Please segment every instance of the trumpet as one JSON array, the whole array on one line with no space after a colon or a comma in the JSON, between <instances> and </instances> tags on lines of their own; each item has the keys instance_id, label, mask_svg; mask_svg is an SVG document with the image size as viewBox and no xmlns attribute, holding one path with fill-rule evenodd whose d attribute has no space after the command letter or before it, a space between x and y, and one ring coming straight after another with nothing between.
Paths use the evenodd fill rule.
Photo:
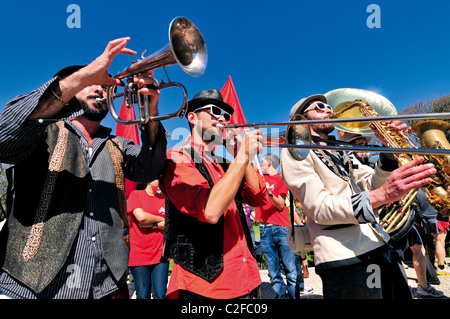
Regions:
<instances>
[{"instance_id":1,"label":"trumpet","mask_svg":"<svg viewBox=\"0 0 450 319\"><path fill-rule=\"evenodd\" d=\"M169 26L169 43L161 49L153 54L135 62L130 66L113 77L122 80L128 77L128 83L124 88L124 93L116 94L117 86L113 85L107 87L107 97L102 99L97 99L97 102L106 102L113 118L119 123L123 125L144 124L150 121L155 121L169 119L177 117L183 117L186 111L188 101L186 88L180 83L171 81L166 70L166 66L177 64L188 74L195 77L203 75L206 69L208 55L204 39L197 27L189 20L183 17L177 17L172 20ZM177 87L182 90L183 98L180 108L175 112L166 115L150 116L148 96L139 94L139 88L133 82L131 78L136 75L162 67L168 80L167 84L163 79L159 85L154 85L154 89L163 89L171 87ZM136 120L122 120L117 113L114 106L114 100L120 97L124 97L125 106L129 108L133 107L135 103L138 105L139 115Z\"/></svg>"}]
</instances>

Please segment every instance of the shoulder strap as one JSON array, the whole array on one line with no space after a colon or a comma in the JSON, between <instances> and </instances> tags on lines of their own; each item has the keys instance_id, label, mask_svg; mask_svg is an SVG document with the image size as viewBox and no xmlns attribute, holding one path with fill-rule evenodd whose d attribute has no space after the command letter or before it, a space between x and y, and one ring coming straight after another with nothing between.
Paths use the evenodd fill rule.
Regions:
<instances>
[{"instance_id":1,"label":"shoulder strap","mask_svg":"<svg viewBox=\"0 0 450 319\"><path fill-rule=\"evenodd\" d=\"M128 219L126 207L126 199L125 180L122 166L124 161L123 154L123 146L115 136L106 142L111 158L113 165L115 173L117 193L119 205L119 212L121 217L123 229L128 229ZM124 236L125 241L128 243L129 238L129 234L125 233Z\"/></svg>"},{"instance_id":2,"label":"shoulder strap","mask_svg":"<svg viewBox=\"0 0 450 319\"><path fill-rule=\"evenodd\" d=\"M290 214L291 230L294 239L295 228L294 225L294 212L295 210L293 196L292 191L289 191L290 210Z\"/></svg>"}]
</instances>

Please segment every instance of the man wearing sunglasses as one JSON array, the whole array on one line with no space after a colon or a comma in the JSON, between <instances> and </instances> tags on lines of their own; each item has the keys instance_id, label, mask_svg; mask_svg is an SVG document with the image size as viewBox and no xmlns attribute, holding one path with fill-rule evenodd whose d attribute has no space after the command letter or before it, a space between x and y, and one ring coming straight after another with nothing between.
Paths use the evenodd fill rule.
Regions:
<instances>
[{"instance_id":1,"label":"man wearing sunglasses","mask_svg":"<svg viewBox=\"0 0 450 319\"><path fill-rule=\"evenodd\" d=\"M260 130L256 130L248 133L243 137L235 136L226 148L235 159L229 164L214 154L214 148L223 144L221 125L226 125L234 111L232 107L224 102L220 92L216 90L205 90L197 94L188 104L187 117L191 130L191 139L180 147L174 147L168 151L167 169L162 179L161 188L167 196L165 240L164 256L175 260L167 292L167 298L194 299L210 298L214 299L255 298L261 281L257 264L253 251L253 245L243 209L242 202L254 207L266 204L266 190L264 182L250 163L254 156L262 150Z\"/></svg>"},{"instance_id":2,"label":"man wearing sunglasses","mask_svg":"<svg viewBox=\"0 0 450 319\"><path fill-rule=\"evenodd\" d=\"M351 143L357 146L365 147L370 143L371 139L372 138L368 136L364 136L360 134L355 134L347 132L339 139L342 141L347 143ZM366 152L360 151L355 151L353 152L355 156L362 164L371 166L373 167L369 160L370 155Z\"/></svg>"},{"instance_id":3,"label":"man wearing sunglasses","mask_svg":"<svg viewBox=\"0 0 450 319\"><path fill-rule=\"evenodd\" d=\"M351 152L318 150L311 151L303 161L295 161L285 148L281 153L282 178L294 195L300 202L307 217L307 224L313 243L315 262L315 269L322 279L324 298L333 299L344 298L349 299L412 298L406 279L402 274L399 261L388 246L389 236L378 222L377 208L385 204L396 201L405 195L409 190L423 186L431 182L430 176L437 170L431 165L418 165L424 160L419 158L399 168L397 162L389 155L380 153L380 158L374 169L360 163ZM314 95L300 100L292 107L290 115L301 114L308 119L330 119L334 113L328 104L324 95ZM311 125L312 140L319 145L327 145L332 138L328 135L335 129L332 123ZM390 126L403 131L407 126L393 121Z\"/></svg>"}]
</instances>

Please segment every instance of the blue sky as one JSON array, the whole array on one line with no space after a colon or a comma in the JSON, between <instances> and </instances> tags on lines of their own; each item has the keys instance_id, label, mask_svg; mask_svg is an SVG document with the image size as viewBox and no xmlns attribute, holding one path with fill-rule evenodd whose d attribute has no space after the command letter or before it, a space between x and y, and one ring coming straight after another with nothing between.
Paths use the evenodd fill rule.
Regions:
<instances>
[{"instance_id":1,"label":"blue sky","mask_svg":"<svg viewBox=\"0 0 450 319\"><path fill-rule=\"evenodd\" d=\"M148 54L158 50L168 43L168 25L174 17L185 16L195 23L205 38L209 56L206 74L197 78L189 76L176 66L166 68L172 79L185 85L191 98L201 90L211 88L221 89L230 74L248 122L268 122L289 120L289 109L302 97L348 87L373 90L385 96L400 110L422 99L434 98L450 93L450 31L448 15L450 4L449 0L415 1L386 0L244 1L133 1L62 0L34 2L4 1L0 2L0 31L3 42L0 58L2 76L0 86L0 112L7 102L15 96L38 88L60 69L68 65L89 63L102 53L109 40L125 36L132 37L128 47L140 53L146 49ZM178 108L180 95L176 88L162 91L160 113ZM66 11L69 4L77 4L81 9L81 28L68 28L66 21L70 14ZM366 10L371 3L380 6L381 28L368 28L366 21L371 13ZM123 55L116 58L110 69L110 74L115 74L127 67L135 57ZM187 128L185 118L163 121L169 133L180 127ZM115 123L109 116L104 124L115 129ZM157 79L166 78L161 70L156 70ZM169 146L179 142L171 139Z\"/></svg>"}]
</instances>

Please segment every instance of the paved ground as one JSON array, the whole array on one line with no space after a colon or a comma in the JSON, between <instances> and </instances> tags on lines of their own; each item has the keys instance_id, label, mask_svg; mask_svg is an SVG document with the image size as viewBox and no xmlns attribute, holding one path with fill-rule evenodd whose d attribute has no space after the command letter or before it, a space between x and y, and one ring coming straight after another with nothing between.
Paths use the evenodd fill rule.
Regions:
<instances>
[{"instance_id":1,"label":"paved ground","mask_svg":"<svg viewBox=\"0 0 450 319\"><path fill-rule=\"evenodd\" d=\"M309 278L304 279L305 285L313 288L314 290L312 294L308 295L301 294L301 299L323 299L322 292L322 283L320 277L314 272L314 267L309 267ZM414 269L411 264L407 262L406 264L408 268L404 270L408 279L408 283L411 288L412 293L414 299L421 299L416 292L418 283L417 282L417 277ZM267 270L261 270L261 277L263 281L262 288L262 298L271 299L275 297L274 292L270 285L270 281L267 274ZM440 290L444 293L444 297L441 299L450 299L450 275L437 275L440 282L440 285L433 285L436 290ZM449 263L450 259L447 259L447 263Z\"/></svg>"},{"instance_id":2,"label":"paved ground","mask_svg":"<svg viewBox=\"0 0 450 319\"><path fill-rule=\"evenodd\" d=\"M309 267L309 278L304 279L305 285L313 288L314 290L312 294L306 295L302 294L300 299L323 299L322 292L322 285L320 277L314 272L314 267ZM270 284L270 281L267 270L261 270L260 273L263 282L261 286L262 299L275 299L275 294ZM414 299L421 299L416 295L417 281L417 277L414 269L411 264L407 262L406 264L408 267L405 271ZM450 275L445 276L443 275L437 275L440 281L440 285L434 285L435 289L442 291L444 295L443 299L450 299ZM134 286L132 282L128 284L131 298L135 298ZM447 263L450 263L450 259L447 259Z\"/></svg>"}]
</instances>

